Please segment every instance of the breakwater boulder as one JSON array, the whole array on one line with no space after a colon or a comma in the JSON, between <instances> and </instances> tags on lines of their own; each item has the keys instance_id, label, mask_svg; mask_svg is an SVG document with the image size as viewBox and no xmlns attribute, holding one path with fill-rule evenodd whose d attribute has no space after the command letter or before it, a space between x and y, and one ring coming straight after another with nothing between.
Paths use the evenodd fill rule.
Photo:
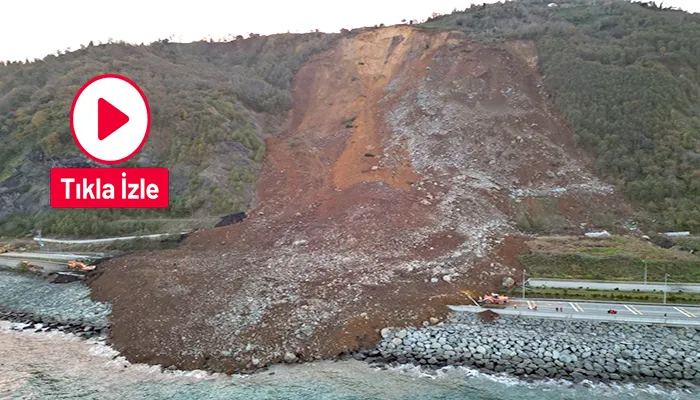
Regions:
<instances>
[{"instance_id":1,"label":"breakwater boulder","mask_svg":"<svg viewBox=\"0 0 700 400\"><path fill-rule=\"evenodd\" d=\"M384 361L437 367L451 365L473 366L487 372L506 373L526 378L545 378L600 381L640 381L674 384L690 387L700 384L700 331L693 328L675 328L662 326L568 320L560 320L507 316L483 319L473 313L456 313L445 323L419 328L398 328L384 329L377 349Z\"/></svg>"}]
</instances>

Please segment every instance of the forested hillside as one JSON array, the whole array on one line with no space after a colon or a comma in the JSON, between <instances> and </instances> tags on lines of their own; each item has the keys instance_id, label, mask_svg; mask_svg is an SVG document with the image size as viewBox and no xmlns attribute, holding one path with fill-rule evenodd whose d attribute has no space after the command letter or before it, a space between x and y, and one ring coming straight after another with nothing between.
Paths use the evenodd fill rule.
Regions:
<instances>
[{"instance_id":1,"label":"forested hillside","mask_svg":"<svg viewBox=\"0 0 700 400\"><path fill-rule=\"evenodd\" d=\"M265 151L263 132L275 132L291 105L289 86L294 73L311 54L327 49L340 34L313 34L242 38L226 43L195 42L187 44L160 42L140 46L118 43L96 45L30 62L0 66L0 234L21 235L39 227L48 233L68 235L113 234L159 230L164 219L186 219L220 215L245 210L254 200L254 185ZM536 43L546 91L573 126L576 141L596 157L599 175L618 187L649 217L646 222L656 229L700 231L700 16L621 0L567 0L550 6L551 0L519 0L502 4L484 5L428 20L421 28L431 30L460 30L476 42L531 40ZM48 173L51 167L97 166L77 151L70 133L68 115L72 98L83 83L100 73L119 73L130 77L144 89L152 107L153 125L146 147L127 166L160 166L171 170L171 207L165 211L121 210L49 210L48 205Z\"/></svg>"},{"instance_id":2,"label":"forested hillside","mask_svg":"<svg viewBox=\"0 0 700 400\"><path fill-rule=\"evenodd\" d=\"M654 227L661 229L700 230L700 16L678 11L664 10L648 5L618 1L566 0L550 7L551 0L522 0L502 4L479 6L427 21L424 26L431 28L462 30L477 41L509 40L534 40L537 45L546 88L574 127L577 141L595 154L600 174L619 187L637 204L650 213Z\"/></svg>"},{"instance_id":3,"label":"forested hillside","mask_svg":"<svg viewBox=\"0 0 700 400\"><path fill-rule=\"evenodd\" d=\"M254 184L265 150L261 132L265 124L275 124L290 106L289 86L294 72L312 54L328 47L337 35L314 33L301 35L255 36L226 43L199 42L186 44L160 42L139 46L120 43L97 45L91 43L83 49L25 63L0 64L0 222L14 214L0 226L0 234L23 234L40 227L47 233L70 235L115 234L158 230L163 219L227 214L244 210L249 206L254 194ZM53 167L98 166L80 154L71 136L68 114L73 97L84 83L102 73L118 73L129 77L140 85L149 99L153 121L149 139L143 150L125 166L164 167L170 168L171 192L170 208L164 211L126 210L47 210L49 169Z\"/></svg>"}]
</instances>

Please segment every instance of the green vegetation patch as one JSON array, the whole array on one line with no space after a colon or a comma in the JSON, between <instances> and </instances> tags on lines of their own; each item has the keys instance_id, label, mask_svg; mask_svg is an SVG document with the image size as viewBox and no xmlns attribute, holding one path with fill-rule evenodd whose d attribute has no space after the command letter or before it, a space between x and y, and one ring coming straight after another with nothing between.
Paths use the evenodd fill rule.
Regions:
<instances>
[{"instance_id":1,"label":"green vegetation patch","mask_svg":"<svg viewBox=\"0 0 700 400\"><path fill-rule=\"evenodd\" d=\"M696 253L700 254L700 237L678 237L673 239L674 244L679 246L683 246L693 250Z\"/></svg>"},{"instance_id":2,"label":"green vegetation patch","mask_svg":"<svg viewBox=\"0 0 700 400\"><path fill-rule=\"evenodd\" d=\"M519 260L533 278L583 279L592 280L613 280L642 281L644 278L645 262L647 267L647 281L663 281L665 274L671 275L671 280L677 282L700 282L700 256L694 260L646 260L621 254L609 255L593 255L582 253L537 252L520 256Z\"/></svg>"},{"instance_id":3,"label":"green vegetation patch","mask_svg":"<svg viewBox=\"0 0 700 400\"><path fill-rule=\"evenodd\" d=\"M254 186L266 149L257 115L284 115L291 106L290 86L293 75L311 55L329 48L340 35L334 34L310 33L306 34L255 35L226 42L173 43L164 40L145 45L132 45L124 43L90 44L72 52L60 52L32 62L0 62L0 190L9 199L22 198L22 204L0 211L0 235L24 235L33 230L42 229L45 233L66 236L137 234L158 231L160 222L174 218L218 216L247 210L254 195ZM61 212L41 205L48 196L48 173L51 167L94 167L79 151L72 138L69 123L69 111L73 97L82 85L95 76L104 73L122 74L137 82L144 91L151 105L152 123L149 139L139 155L122 166L131 167L164 167L170 169L170 207L165 210L124 210L118 215L92 210ZM119 219L127 219L128 223L118 223ZM7 213L15 216L6 220Z\"/></svg>"}]
</instances>

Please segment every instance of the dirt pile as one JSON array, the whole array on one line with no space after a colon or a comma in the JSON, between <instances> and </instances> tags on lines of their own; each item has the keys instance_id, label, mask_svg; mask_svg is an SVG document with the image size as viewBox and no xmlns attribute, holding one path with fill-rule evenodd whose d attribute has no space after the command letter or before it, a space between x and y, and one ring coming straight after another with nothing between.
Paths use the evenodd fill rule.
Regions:
<instances>
[{"instance_id":1,"label":"dirt pile","mask_svg":"<svg viewBox=\"0 0 700 400\"><path fill-rule=\"evenodd\" d=\"M610 187L595 179L585 158L572 147L570 132L541 91L534 46L530 42L488 46L468 43L457 33L422 32L405 26L369 31L343 40L331 49L312 58L296 75L293 86L294 108L280 133L267 140L267 155L258 185L257 206L241 224L195 232L179 249L135 254L108 262L102 275L91 284L96 299L113 303L111 335L116 348L135 361L217 369L256 367L282 360L288 352L306 361L377 343L380 328L390 325L419 324L446 313L446 304L462 302L460 289L490 290L518 270L516 255L524 246L512 221L519 202L537 192L538 196L556 195L569 200L571 209L583 213L613 197Z\"/></svg>"}]
</instances>

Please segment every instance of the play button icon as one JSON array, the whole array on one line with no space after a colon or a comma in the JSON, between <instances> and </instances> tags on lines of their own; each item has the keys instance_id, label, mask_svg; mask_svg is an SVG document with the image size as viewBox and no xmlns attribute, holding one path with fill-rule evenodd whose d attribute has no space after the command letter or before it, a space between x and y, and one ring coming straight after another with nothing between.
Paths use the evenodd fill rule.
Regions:
<instances>
[{"instance_id":1,"label":"play button icon","mask_svg":"<svg viewBox=\"0 0 700 400\"><path fill-rule=\"evenodd\" d=\"M124 162L135 155L143 146L147 139L150 128L150 108L143 92L134 82L120 75L110 74L98 76L86 83L76 94L71 110L70 119L73 136L79 148L90 158L100 163L107 164L116 164Z\"/></svg>"},{"instance_id":2,"label":"play button icon","mask_svg":"<svg viewBox=\"0 0 700 400\"><path fill-rule=\"evenodd\" d=\"M98 139L103 140L123 126L129 121L129 117L106 100L101 97L98 101Z\"/></svg>"}]
</instances>

